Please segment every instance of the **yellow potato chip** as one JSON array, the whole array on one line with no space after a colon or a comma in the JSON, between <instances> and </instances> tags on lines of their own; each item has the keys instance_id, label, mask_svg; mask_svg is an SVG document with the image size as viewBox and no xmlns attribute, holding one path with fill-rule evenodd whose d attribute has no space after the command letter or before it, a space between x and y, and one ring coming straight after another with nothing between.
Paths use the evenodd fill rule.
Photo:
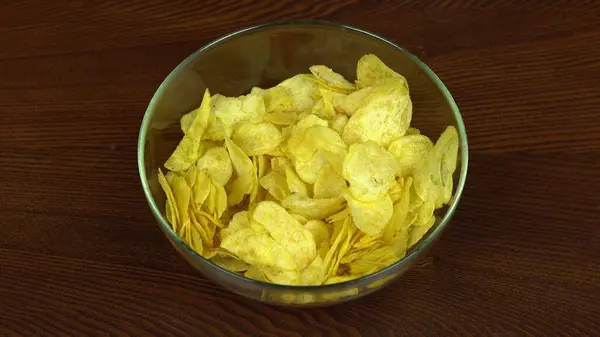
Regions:
<instances>
[{"instance_id":1,"label":"yellow potato chip","mask_svg":"<svg viewBox=\"0 0 600 337\"><path fill-rule=\"evenodd\" d=\"M204 94L204 96L200 107L190 112L190 117L189 128L173 153L165 163L164 167L172 171L185 171L197 161L201 154L202 138L207 127L210 115L211 101L210 94L207 88Z\"/></svg>"},{"instance_id":2,"label":"yellow potato chip","mask_svg":"<svg viewBox=\"0 0 600 337\"><path fill-rule=\"evenodd\" d=\"M250 265L248 269L244 274L245 277L256 280L260 281L267 282L266 276L264 274L260 268L255 266Z\"/></svg>"},{"instance_id":3,"label":"yellow potato chip","mask_svg":"<svg viewBox=\"0 0 600 337\"><path fill-rule=\"evenodd\" d=\"M310 159L305 161L301 160L294 160L294 166L298 177L308 184L315 184L318 174L327 162L326 158L319 153L315 153Z\"/></svg>"},{"instance_id":4,"label":"yellow potato chip","mask_svg":"<svg viewBox=\"0 0 600 337\"><path fill-rule=\"evenodd\" d=\"M227 192L228 196L228 205L229 207L237 205L241 202L245 195L250 194L255 184L256 176L254 166L251 160L240 147L235 144L229 137L225 137L225 143L237 176L228 186Z\"/></svg>"},{"instance_id":5,"label":"yellow potato chip","mask_svg":"<svg viewBox=\"0 0 600 337\"><path fill-rule=\"evenodd\" d=\"M310 111L315 103L315 97L318 90L318 84L313 76L308 74L300 74L287 79L277 85L281 87L287 88L292 97L294 110L299 112L306 111Z\"/></svg>"},{"instance_id":6,"label":"yellow potato chip","mask_svg":"<svg viewBox=\"0 0 600 337\"><path fill-rule=\"evenodd\" d=\"M350 193L346 192L344 196L348 204L349 209L356 227L368 235L373 236L378 236L382 234L385 227L391 218L393 213L393 205L390 197L386 194L372 201L362 201L356 198Z\"/></svg>"},{"instance_id":7,"label":"yellow potato chip","mask_svg":"<svg viewBox=\"0 0 600 337\"><path fill-rule=\"evenodd\" d=\"M265 112L265 106L262 94L250 93L249 95L236 97L227 97L217 94L212 97L212 113L205 136L206 139L217 140L224 140L226 135L231 137L231 133L237 124L242 122L257 123L261 122Z\"/></svg>"},{"instance_id":8,"label":"yellow potato chip","mask_svg":"<svg viewBox=\"0 0 600 337\"><path fill-rule=\"evenodd\" d=\"M249 269L249 265L245 262L229 255L221 255L217 254L211 258L211 261L217 265L225 269L235 272L243 272Z\"/></svg>"},{"instance_id":9,"label":"yellow potato chip","mask_svg":"<svg viewBox=\"0 0 600 337\"><path fill-rule=\"evenodd\" d=\"M312 65L309 69L319 83L325 86L329 89L335 91L343 93L347 93L351 92L355 90L355 85L349 82L341 75L335 72L330 68L323 65Z\"/></svg>"},{"instance_id":10,"label":"yellow potato chip","mask_svg":"<svg viewBox=\"0 0 600 337\"><path fill-rule=\"evenodd\" d=\"M292 167L286 165L285 170L285 177L288 188L290 192L302 196L308 196L308 188L304 182L300 179Z\"/></svg>"},{"instance_id":11,"label":"yellow potato chip","mask_svg":"<svg viewBox=\"0 0 600 337\"><path fill-rule=\"evenodd\" d=\"M421 134L420 130L412 127L409 127L406 132L406 135L417 135Z\"/></svg>"},{"instance_id":12,"label":"yellow potato chip","mask_svg":"<svg viewBox=\"0 0 600 337\"><path fill-rule=\"evenodd\" d=\"M160 185L165 193L167 199L166 202L166 212L167 218L174 230L177 230L178 224L180 223L178 210L176 201L173 192L169 183L164 175L160 169L158 169L158 180Z\"/></svg>"},{"instance_id":13,"label":"yellow potato chip","mask_svg":"<svg viewBox=\"0 0 600 337\"><path fill-rule=\"evenodd\" d=\"M333 119L332 123L331 128L335 131L341 136L346 125L348 121L348 117L347 116L342 114L343 115L336 115Z\"/></svg>"},{"instance_id":14,"label":"yellow potato chip","mask_svg":"<svg viewBox=\"0 0 600 337\"><path fill-rule=\"evenodd\" d=\"M389 83L390 81L397 82L408 89L408 85L406 79L401 75L394 71L386 65L374 54L367 54L360 58L357 64L357 79L356 84L357 88L372 87L384 84L385 83Z\"/></svg>"},{"instance_id":15,"label":"yellow potato chip","mask_svg":"<svg viewBox=\"0 0 600 337\"><path fill-rule=\"evenodd\" d=\"M328 198L340 196L346 187L346 182L344 178L336 172L330 164L326 163L321 169L318 174L315 180L313 188L313 194L315 198Z\"/></svg>"},{"instance_id":16,"label":"yellow potato chip","mask_svg":"<svg viewBox=\"0 0 600 337\"><path fill-rule=\"evenodd\" d=\"M448 203L452 195L453 181L453 174L456 168L458 148L458 135L456 130L453 126L449 126L440 136L433 148L414 170L414 181L415 191L422 200L432 201L436 209Z\"/></svg>"},{"instance_id":17,"label":"yellow potato chip","mask_svg":"<svg viewBox=\"0 0 600 337\"><path fill-rule=\"evenodd\" d=\"M350 191L355 198L366 201L373 200L380 198L395 184L395 175L399 170L399 166L395 157L386 150L372 141L365 142L367 143L352 144L344 161L343 166L343 176L350 184Z\"/></svg>"},{"instance_id":18,"label":"yellow potato chip","mask_svg":"<svg viewBox=\"0 0 600 337\"><path fill-rule=\"evenodd\" d=\"M233 142L239 146L243 150L246 155L251 156L266 154L276 149L282 141L282 137L281 133L277 127L270 123L239 123L232 135Z\"/></svg>"},{"instance_id":19,"label":"yellow potato chip","mask_svg":"<svg viewBox=\"0 0 600 337\"><path fill-rule=\"evenodd\" d=\"M330 229L326 223L322 221L318 220L310 220L305 222L304 227L312 233L316 243L318 255L324 258L329 248L329 244L331 237Z\"/></svg>"},{"instance_id":20,"label":"yellow potato chip","mask_svg":"<svg viewBox=\"0 0 600 337\"><path fill-rule=\"evenodd\" d=\"M191 190L184 177L180 176L175 176L171 185L171 188L173 192L175 202L175 206L179 215L180 224L183 226L189 225L190 220L188 211L190 203Z\"/></svg>"},{"instance_id":21,"label":"yellow potato chip","mask_svg":"<svg viewBox=\"0 0 600 337\"><path fill-rule=\"evenodd\" d=\"M399 202L395 203L393 207L393 214L389 222L385 227L384 238L387 243L390 243L399 231L407 231L409 228L403 228L403 224L404 224L408 216L408 208L410 197L410 190L412 186L412 177L408 177L402 188L402 193Z\"/></svg>"},{"instance_id":22,"label":"yellow potato chip","mask_svg":"<svg viewBox=\"0 0 600 337\"><path fill-rule=\"evenodd\" d=\"M231 234L242 229L250 227L249 215L247 211L240 211L233 215L232 219L225 228L221 229L219 233L219 237L221 241Z\"/></svg>"},{"instance_id":23,"label":"yellow potato chip","mask_svg":"<svg viewBox=\"0 0 600 337\"><path fill-rule=\"evenodd\" d=\"M275 125L288 126L294 125L298 118L298 114L294 111L276 111L267 114L264 116L264 120Z\"/></svg>"},{"instance_id":24,"label":"yellow potato chip","mask_svg":"<svg viewBox=\"0 0 600 337\"><path fill-rule=\"evenodd\" d=\"M259 179L260 184L269 194L275 198L275 200L280 201L284 199L291 194L286 181L285 175L273 170L266 174L266 175Z\"/></svg>"},{"instance_id":25,"label":"yellow potato chip","mask_svg":"<svg viewBox=\"0 0 600 337\"><path fill-rule=\"evenodd\" d=\"M281 201L281 205L291 213L300 215L310 220L315 219L323 219L339 211L343 208L345 203L343 197L339 196L331 198L317 199L307 197L296 194L292 194Z\"/></svg>"},{"instance_id":26,"label":"yellow potato chip","mask_svg":"<svg viewBox=\"0 0 600 337\"><path fill-rule=\"evenodd\" d=\"M243 228L226 236L221 242L221 247L237 256L243 261L251 265L254 265L260 268L267 268L271 267L286 270L296 270L298 266L295 260L284 245L274 240L268 233L262 232L257 232L251 228Z\"/></svg>"},{"instance_id":27,"label":"yellow potato chip","mask_svg":"<svg viewBox=\"0 0 600 337\"><path fill-rule=\"evenodd\" d=\"M293 111L295 108L294 102L294 98L290 90L283 86L276 86L265 90L264 89L261 93L264 99L265 109L267 113L272 113Z\"/></svg>"},{"instance_id":28,"label":"yellow potato chip","mask_svg":"<svg viewBox=\"0 0 600 337\"><path fill-rule=\"evenodd\" d=\"M399 137L403 136L409 126L412 116L412 103L408 94L407 90L395 83L390 83L373 88L372 92L365 98L360 106L356 111L349 119L344 128L342 138L347 144L351 144L371 140L382 146L386 147L393 141Z\"/></svg>"},{"instance_id":29,"label":"yellow potato chip","mask_svg":"<svg viewBox=\"0 0 600 337\"><path fill-rule=\"evenodd\" d=\"M282 207L274 202L265 201L257 204L252 215L252 219L263 225L276 242L280 243L287 249L298 267L294 270L302 270L308 266L316 256L316 244L311 232L306 229L292 216Z\"/></svg>"},{"instance_id":30,"label":"yellow potato chip","mask_svg":"<svg viewBox=\"0 0 600 337\"><path fill-rule=\"evenodd\" d=\"M423 135L407 135L409 136L404 136L392 142L388 148L388 151L398 159L401 174L405 176L411 174L415 166L426 157L433 147L432 141L427 137Z\"/></svg>"},{"instance_id":31,"label":"yellow potato chip","mask_svg":"<svg viewBox=\"0 0 600 337\"><path fill-rule=\"evenodd\" d=\"M417 243L429 230L435 223L435 217L431 216L426 222L421 225L412 225L409 232L408 247L410 247Z\"/></svg>"},{"instance_id":32,"label":"yellow potato chip","mask_svg":"<svg viewBox=\"0 0 600 337\"><path fill-rule=\"evenodd\" d=\"M196 166L199 169L206 169L207 174L212 180L221 185L226 185L232 175L233 170L229 154L225 148L219 146L208 149L201 158L197 161Z\"/></svg>"}]
</instances>

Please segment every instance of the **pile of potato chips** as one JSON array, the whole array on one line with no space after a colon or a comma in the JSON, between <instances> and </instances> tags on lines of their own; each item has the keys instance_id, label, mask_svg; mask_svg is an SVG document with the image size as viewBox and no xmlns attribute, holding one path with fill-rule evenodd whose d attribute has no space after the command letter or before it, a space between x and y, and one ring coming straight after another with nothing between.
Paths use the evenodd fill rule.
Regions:
<instances>
[{"instance_id":1,"label":"pile of potato chips","mask_svg":"<svg viewBox=\"0 0 600 337\"><path fill-rule=\"evenodd\" d=\"M449 125L435 143L411 126L412 106L406 79L388 67L376 55L368 54L358 60L355 83L347 81L344 77L323 65L310 66L310 74L296 75L269 89L253 88L248 95L237 97L213 96L206 90L201 105L181 118L182 139L164 167L169 170L165 176L159 169L159 181L166 195L166 216L176 233L200 255L227 269L253 279L285 285L318 285L342 282L371 274L401 259L409 248L420 240L436 221L433 211L448 203L452 195L453 177L457 162L458 136L456 129Z\"/></svg>"}]
</instances>

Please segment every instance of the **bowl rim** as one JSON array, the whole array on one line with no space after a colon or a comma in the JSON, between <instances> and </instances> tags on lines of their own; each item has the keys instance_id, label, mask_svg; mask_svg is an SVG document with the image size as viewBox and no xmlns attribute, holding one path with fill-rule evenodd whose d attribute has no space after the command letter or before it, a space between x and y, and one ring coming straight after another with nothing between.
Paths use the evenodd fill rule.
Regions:
<instances>
[{"instance_id":1,"label":"bowl rim","mask_svg":"<svg viewBox=\"0 0 600 337\"><path fill-rule=\"evenodd\" d=\"M240 29L222 36L208 43L188 56L163 80L150 101L145 111L139 133L137 153L138 172L146 199L155 218L165 233L197 259L239 281L274 290L310 291L326 289L346 288L377 280L380 275L384 275L390 270L412 258L433 240L438 237L448 224L453 216L463 192L466 181L469 159L467 133L460 111L450 92L433 70L417 57L392 41L367 30L344 24L323 20L282 20L259 24ZM459 136L460 155L459 159L460 167L459 180L454 194L444 215L433 230L429 230L421 240L407 251L406 255L392 264L374 273L354 279L338 283L306 286L276 284L252 279L228 270L203 257L186 244L174 231L160 211L150 191L144 160L145 154L145 143L154 105L162 95L168 83L186 66L195 59L203 52L224 41L244 34L248 32L265 28L286 25L308 25L325 26L344 29L361 34L388 44L412 59L435 84L447 100L449 104L455 119Z\"/></svg>"}]
</instances>

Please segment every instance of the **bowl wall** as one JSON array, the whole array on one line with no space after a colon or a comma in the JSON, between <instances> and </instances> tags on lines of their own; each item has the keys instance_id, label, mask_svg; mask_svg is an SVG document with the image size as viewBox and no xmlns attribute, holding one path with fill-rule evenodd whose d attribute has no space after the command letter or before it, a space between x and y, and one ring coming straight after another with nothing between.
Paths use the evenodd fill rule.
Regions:
<instances>
[{"instance_id":1,"label":"bowl wall","mask_svg":"<svg viewBox=\"0 0 600 337\"><path fill-rule=\"evenodd\" d=\"M422 256L438 237L452 216L465 183L468 158L466 134L459 112L449 92L433 72L414 56L388 41L369 33L350 27L320 22L284 22L253 27L226 36L207 45L185 59L162 83L149 105L140 131L138 161L142 183L147 199L160 227L175 248L190 264L216 283L241 295L271 303L301 305L326 305L349 300L372 292L408 270ZM310 66L316 64L326 65L345 76L349 80L354 80L356 64L359 58L368 53L375 54L390 67L407 78L413 102L413 126L435 140L448 124L457 127L461 143L458 166L455 177L455 195L447 207L438 211L439 220L426 236L408 252L406 257L397 263L375 274L345 283L315 287L296 287L273 285L247 279L220 268L196 254L173 232L164 217L165 198L157 180L157 172L175 148L182 135L179 125L180 116L199 106L205 87L213 94L218 93L228 96L237 96L247 93L253 86L268 87L299 73L307 73Z\"/></svg>"}]
</instances>

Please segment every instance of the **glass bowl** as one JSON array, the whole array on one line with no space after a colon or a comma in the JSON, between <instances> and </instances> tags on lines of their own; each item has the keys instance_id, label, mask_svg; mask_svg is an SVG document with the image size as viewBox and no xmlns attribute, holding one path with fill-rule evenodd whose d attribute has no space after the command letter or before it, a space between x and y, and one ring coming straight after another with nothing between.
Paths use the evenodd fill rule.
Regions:
<instances>
[{"instance_id":1,"label":"glass bowl","mask_svg":"<svg viewBox=\"0 0 600 337\"><path fill-rule=\"evenodd\" d=\"M139 135L138 152L139 173L145 195L159 226L176 250L195 268L214 282L240 295L268 303L301 306L320 306L343 302L363 296L379 289L411 268L428 250L440 236L456 209L465 183L467 173L468 151L466 132L459 110L448 90L431 69L416 57L390 41L364 30L342 25L317 21L286 21L266 24L243 29L213 41L188 57L172 71L160 86L150 102L144 116ZM458 167L456 171L454 195L449 205L437 211L438 221L419 243L411 248L403 259L376 273L348 282L318 286L288 286L266 283L249 279L224 269L198 255L175 234L164 216L165 197L157 180L157 171L172 152L182 136L179 125L180 116L199 106L206 86L213 93L234 96L245 94L254 86L268 87L299 73L306 73L310 65L319 64L327 65L351 80L355 80L355 69L358 59L366 53L374 53L390 67L407 78L410 87L414 108L412 125L435 140L447 125L453 125L458 129L460 142Z\"/></svg>"}]
</instances>

